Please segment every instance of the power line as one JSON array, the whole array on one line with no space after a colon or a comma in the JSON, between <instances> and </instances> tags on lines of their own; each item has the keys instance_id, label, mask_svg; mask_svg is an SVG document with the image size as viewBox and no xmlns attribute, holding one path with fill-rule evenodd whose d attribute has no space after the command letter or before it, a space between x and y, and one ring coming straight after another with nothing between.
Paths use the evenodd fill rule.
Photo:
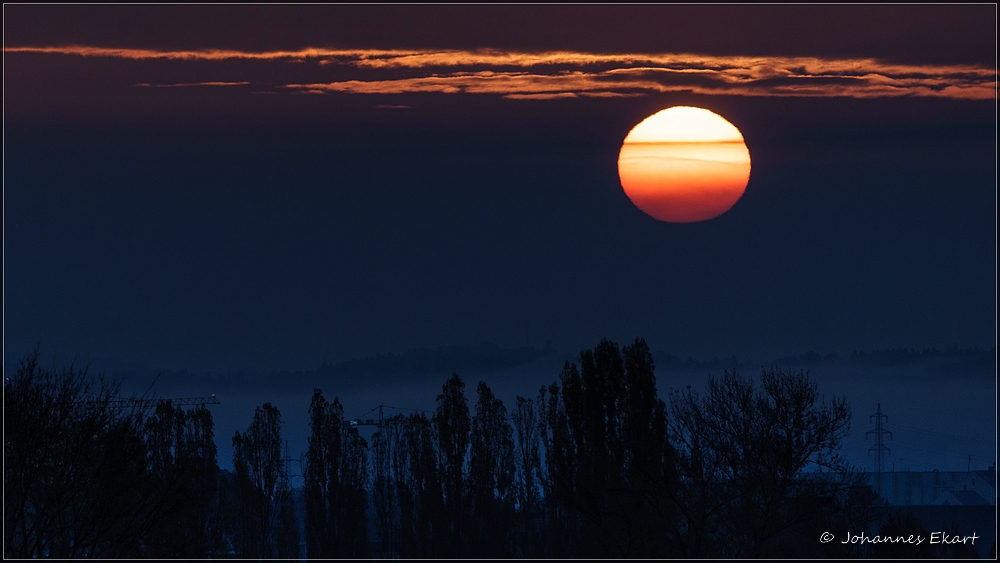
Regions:
<instances>
[{"instance_id":1,"label":"power line","mask_svg":"<svg viewBox=\"0 0 1000 563\"><path fill-rule=\"evenodd\" d=\"M205 397L175 398L153 399L140 399L136 398L126 399L96 400L84 402L87 404L105 404L109 406L121 408L136 406L142 408L146 408L170 401L173 406L192 406L206 404L220 404L220 402L213 393L211 396Z\"/></svg>"}]
</instances>

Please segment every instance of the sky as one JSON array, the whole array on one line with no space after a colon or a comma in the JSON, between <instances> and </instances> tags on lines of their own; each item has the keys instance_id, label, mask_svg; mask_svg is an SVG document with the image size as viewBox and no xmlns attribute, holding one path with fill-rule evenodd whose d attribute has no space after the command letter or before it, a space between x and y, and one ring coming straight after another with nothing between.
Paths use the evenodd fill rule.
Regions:
<instances>
[{"instance_id":1,"label":"sky","mask_svg":"<svg viewBox=\"0 0 1000 563\"><path fill-rule=\"evenodd\" d=\"M607 338L624 343L643 336L652 349L684 357L767 361L793 354L949 346L996 347L996 5L827 6L378 6L8 5L4 6L4 369L29 350L104 365L204 372L307 370L326 362L461 344L551 348L570 355ZM678 105L707 108L741 130L753 162L744 197L716 220L685 224L658 222L635 207L621 189L616 164L622 141L635 124L659 110Z\"/></svg>"}]
</instances>

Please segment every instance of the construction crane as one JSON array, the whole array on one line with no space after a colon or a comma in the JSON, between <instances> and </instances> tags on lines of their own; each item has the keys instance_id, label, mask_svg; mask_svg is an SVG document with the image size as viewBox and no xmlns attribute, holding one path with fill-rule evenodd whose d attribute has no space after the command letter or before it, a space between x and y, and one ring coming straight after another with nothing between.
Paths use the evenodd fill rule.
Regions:
<instances>
[{"instance_id":1,"label":"construction crane","mask_svg":"<svg viewBox=\"0 0 1000 563\"><path fill-rule=\"evenodd\" d=\"M383 409L386 405L380 405L368 411L369 413L373 411L377 408L379 412L378 419L356 419L344 420L343 425L346 427L369 426L376 426L380 428L384 425ZM387 407L391 409L395 407Z\"/></svg>"},{"instance_id":2,"label":"construction crane","mask_svg":"<svg viewBox=\"0 0 1000 563\"><path fill-rule=\"evenodd\" d=\"M371 419L353 419L344 421L344 426L354 427L361 426L376 426L381 427L383 424L383 419L377 419L379 420Z\"/></svg>"},{"instance_id":3,"label":"construction crane","mask_svg":"<svg viewBox=\"0 0 1000 563\"><path fill-rule=\"evenodd\" d=\"M369 410L364 416L378 409L378 418L374 419L370 418L366 419L362 418L354 419L345 419L343 423L344 427L375 426L381 428L384 424L385 420L384 416L383 409L391 409L401 411L409 411L423 413L428 412L423 410L397 407L386 405L379 405Z\"/></svg>"}]
</instances>

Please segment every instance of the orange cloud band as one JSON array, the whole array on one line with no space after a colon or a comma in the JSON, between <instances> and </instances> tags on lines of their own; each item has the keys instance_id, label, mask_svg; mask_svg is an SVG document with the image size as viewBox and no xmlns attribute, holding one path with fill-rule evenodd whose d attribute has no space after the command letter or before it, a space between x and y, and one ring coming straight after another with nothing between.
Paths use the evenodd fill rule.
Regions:
<instances>
[{"instance_id":1,"label":"orange cloud band","mask_svg":"<svg viewBox=\"0 0 1000 563\"><path fill-rule=\"evenodd\" d=\"M283 87L310 93L343 92L361 94L378 94L419 92L496 94L513 99L554 99L580 96L605 97L641 95L648 92L688 91L701 94L756 96L846 97L864 98L904 96L939 97L961 99L996 99L996 70L972 65L899 65L872 59L843 59L808 57L713 56L692 54L607 54L565 51L535 53L494 50L452 50L308 49L256 52L232 50L177 50L125 49L82 46L5 47L7 54L27 53L141 60L214 61L241 60L286 63L311 62L373 72L396 69L425 70L424 76L354 79L328 82L287 84Z\"/></svg>"},{"instance_id":2,"label":"orange cloud band","mask_svg":"<svg viewBox=\"0 0 1000 563\"><path fill-rule=\"evenodd\" d=\"M612 97L638 95L647 92L688 92L707 95L876 98L905 96L938 97L961 99L995 99L995 81L977 81L916 77L892 78L878 75L831 77L814 80L799 76L763 81L721 73L702 73L698 80L672 81L669 76L657 79L619 72L622 68L597 73L569 72L548 75L519 72L500 72L486 71L383 80L350 80L325 83L289 84L284 87L312 93L397 94L422 92L482 94L495 94L514 99L550 99L582 96L595 97Z\"/></svg>"}]
</instances>

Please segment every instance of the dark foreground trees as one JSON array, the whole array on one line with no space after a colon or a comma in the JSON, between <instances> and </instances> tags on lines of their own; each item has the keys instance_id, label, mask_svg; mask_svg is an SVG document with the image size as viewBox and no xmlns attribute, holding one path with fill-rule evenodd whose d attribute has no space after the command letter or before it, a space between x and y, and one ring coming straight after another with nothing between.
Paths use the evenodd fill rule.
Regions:
<instances>
[{"instance_id":1,"label":"dark foreground trees","mask_svg":"<svg viewBox=\"0 0 1000 563\"><path fill-rule=\"evenodd\" d=\"M703 395L690 390L671 394L668 406L657 397L652 357L643 340L621 349L609 340L581 353L580 365L566 364L559 383L542 389L545 454L545 524L550 555L617 557L711 557L846 556L835 546L816 544L817 534L851 524L862 527L870 524L871 511L857 510L847 494L861 482L836 453L849 428L850 410L844 398L821 399L816 383L804 372L764 371L758 382L728 371L721 379L710 378Z\"/></svg>"},{"instance_id":2,"label":"dark foreground trees","mask_svg":"<svg viewBox=\"0 0 1000 563\"><path fill-rule=\"evenodd\" d=\"M332 404L326 401L321 390L316 389L309 408L310 432L305 479L306 520L305 524L307 551L310 558L357 558L367 556L367 537L366 512L368 496L366 492L367 470L367 445L356 429L345 425L342 406L336 397Z\"/></svg>"},{"instance_id":3,"label":"dark foreground trees","mask_svg":"<svg viewBox=\"0 0 1000 563\"><path fill-rule=\"evenodd\" d=\"M217 498L219 475L214 438L214 421L205 404L186 411L167 400L158 403L152 415L146 421L144 431L149 463L148 467L153 479L170 486L172 499L170 518L153 528L146 544L148 553L157 553L164 557L179 558L199 558L227 553L228 549L223 540L221 527L219 523Z\"/></svg>"},{"instance_id":4,"label":"dark foreground trees","mask_svg":"<svg viewBox=\"0 0 1000 563\"><path fill-rule=\"evenodd\" d=\"M377 527L384 554L426 558L438 556L447 551L450 535L446 533L441 474L438 464L436 441L432 422L423 413L406 416L397 415L387 420L373 439L374 478L373 491Z\"/></svg>"},{"instance_id":5,"label":"dark foreground trees","mask_svg":"<svg viewBox=\"0 0 1000 563\"><path fill-rule=\"evenodd\" d=\"M849 429L850 410L843 397L822 401L816 384L804 372L763 371L759 384L734 372L726 372L721 379L710 378L703 396L691 390L675 392L670 399L669 434L675 450L680 480L672 496L680 517L671 531L686 557L720 556L729 557L817 556L821 547L810 537L834 526L842 526L848 518L845 493L858 482L837 453ZM825 553L830 556L846 555L841 553Z\"/></svg>"},{"instance_id":6,"label":"dark foreground trees","mask_svg":"<svg viewBox=\"0 0 1000 563\"><path fill-rule=\"evenodd\" d=\"M508 557L524 554L518 516L520 511L527 511L527 504L518 503L525 490L517 484L515 460L515 443L506 408L485 383L479 382L474 415L469 409L463 380L454 374L443 384L432 419L422 414L398 415L387 420L373 437L373 496L377 528L385 554L406 557ZM522 416L523 424L535 427L537 420L532 412L530 419Z\"/></svg>"},{"instance_id":7,"label":"dark foreground trees","mask_svg":"<svg viewBox=\"0 0 1000 563\"><path fill-rule=\"evenodd\" d=\"M850 499L860 483L836 454L849 425L850 411L844 399L822 400L815 383L803 372L766 371L757 381L732 373L710 380L703 395L689 390L672 394L668 403L658 398L651 352L643 340L621 348L609 340L581 353L579 364L566 363L559 381L542 389L537 402L519 397L511 414L485 383L479 383L474 415L470 416L462 380L455 374L444 383L433 419L418 415L392 417L373 438L373 495L377 526L385 554L406 557L710 557L849 556L855 553L817 543L819 533L870 525L873 512Z\"/></svg>"},{"instance_id":8,"label":"dark foreground trees","mask_svg":"<svg viewBox=\"0 0 1000 563\"><path fill-rule=\"evenodd\" d=\"M543 406L542 426L544 438L547 473L546 488L546 525L553 556L614 557L662 557L674 554L664 532L675 525L675 507L670 504L670 493L676 486L674 455L666 434L665 405L656 396L652 357L644 341L637 339L634 344L621 349L614 343L604 340L595 349L581 352L580 367L567 363L561 375L561 382L542 389L540 402Z\"/></svg>"},{"instance_id":9,"label":"dark foreground trees","mask_svg":"<svg viewBox=\"0 0 1000 563\"><path fill-rule=\"evenodd\" d=\"M860 482L837 455L851 415L844 399L822 399L815 382L804 372L764 371L757 380L732 373L709 379L703 391L682 390L660 400L650 349L640 338L624 348L606 340L564 366L559 381L542 389L536 401L519 397L510 411L485 383L479 382L472 410L457 373L445 381L431 417L421 413L384 419L369 445L345 419L338 398L329 403L317 389L309 406L310 436L304 479L305 541L309 557L615 557L845 557L859 554L836 543L819 544L820 533L870 530L877 515ZM257 408L247 430L234 436L233 472L217 470L211 415L203 408L186 411L165 402L144 411L142 402L118 401L115 386L89 380L82 372L42 370L30 356L5 388L5 555L15 557L299 557L298 528L283 453L281 413L269 403ZM369 544L369 527L381 538L381 546Z\"/></svg>"},{"instance_id":10,"label":"dark foreground trees","mask_svg":"<svg viewBox=\"0 0 1000 563\"><path fill-rule=\"evenodd\" d=\"M299 556L297 527L294 518L294 507L286 469L282 458L281 417L279 410L269 403L256 408L251 426L243 433L236 433L233 438L233 462L235 477L235 502L233 508L237 514L235 541L236 555L245 558L293 558Z\"/></svg>"},{"instance_id":11,"label":"dark foreground trees","mask_svg":"<svg viewBox=\"0 0 1000 563\"><path fill-rule=\"evenodd\" d=\"M4 556L13 558L72 557L124 558L133 557L205 557L219 553L212 524L215 515L214 492L218 477L211 415L204 409L185 412L161 402L154 413L148 411L153 402L120 399L117 384L88 377L86 370L41 368L37 353L23 357L15 374L4 378Z\"/></svg>"},{"instance_id":12,"label":"dark foreground trees","mask_svg":"<svg viewBox=\"0 0 1000 563\"><path fill-rule=\"evenodd\" d=\"M513 431L507 420L507 411L501 400L495 397L490 389L484 382L480 382L477 388L478 399L472 421L468 484L469 518L469 545L464 554L474 557L513 557L519 539L515 535L515 465Z\"/></svg>"}]
</instances>

